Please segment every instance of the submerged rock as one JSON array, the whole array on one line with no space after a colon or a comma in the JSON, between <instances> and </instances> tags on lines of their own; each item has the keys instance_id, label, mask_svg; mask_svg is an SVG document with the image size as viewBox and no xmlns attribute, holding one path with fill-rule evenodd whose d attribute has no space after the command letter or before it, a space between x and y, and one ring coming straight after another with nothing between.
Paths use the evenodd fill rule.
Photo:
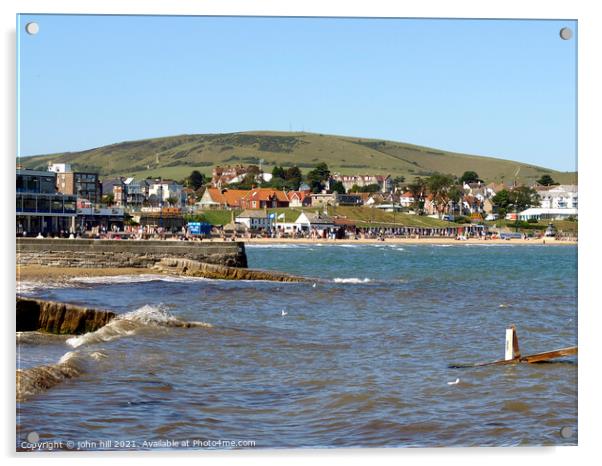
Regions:
<instances>
[{"instance_id":1,"label":"submerged rock","mask_svg":"<svg viewBox=\"0 0 602 466\"><path fill-rule=\"evenodd\" d=\"M220 265L210 264L188 259L172 258L164 258L155 265L154 269L159 271L183 275L215 279L240 280L260 280L286 282L306 282L310 279L281 272L231 267Z\"/></svg>"},{"instance_id":2,"label":"submerged rock","mask_svg":"<svg viewBox=\"0 0 602 466\"><path fill-rule=\"evenodd\" d=\"M58 334L81 334L97 330L105 325L116 316L114 312L84 308L70 304L34 299L29 299L17 297L16 302L16 331L43 331Z\"/></svg>"}]
</instances>

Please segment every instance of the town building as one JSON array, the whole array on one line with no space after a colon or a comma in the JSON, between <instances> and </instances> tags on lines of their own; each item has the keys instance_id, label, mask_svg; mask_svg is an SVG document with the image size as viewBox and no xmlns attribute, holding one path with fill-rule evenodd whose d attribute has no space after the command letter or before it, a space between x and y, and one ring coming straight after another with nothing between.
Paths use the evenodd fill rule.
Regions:
<instances>
[{"instance_id":1,"label":"town building","mask_svg":"<svg viewBox=\"0 0 602 466\"><path fill-rule=\"evenodd\" d=\"M132 177L131 177L124 180L125 193L126 199L126 205L134 207L138 207L142 206L149 197L150 185L151 181L146 179L144 180L137 181Z\"/></svg>"},{"instance_id":2,"label":"town building","mask_svg":"<svg viewBox=\"0 0 602 466\"><path fill-rule=\"evenodd\" d=\"M313 193L310 195L311 199L311 206L332 206L336 205L336 194L323 192L321 193Z\"/></svg>"},{"instance_id":3,"label":"town building","mask_svg":"<svg viewBox=\"0 0 602 466\"><path fill-rule=\"evenodd\" d=\"M289 207L306 207L311 205L311 193L308 189L307 191L290 191L286 193L289 200Z\"/></svg>"},{"instance_id":4,"label":"town building","mask_svg":"<svg viewBox=\"0 0 602 466\"><path fill-rule=\"evenodd\" d=\"M236 223L245 225L247 229L256 230L267 230L273 227L275 220L275 214L269 213L265 210L243 210L235 219Z\"/></svg>"},{"instance_id":5,"label":"town building","mask_svg":"<svg viewBox=\"0 0 602 466\"><path fill-rule=\"evenodd\" d=\"M34 236L39 233L46 234L56 234L62 232L73 232L75 228L76 208L76 196L58 193L56 187L56 172L21 169L16 169L16 222L17 234L22 235Z\"/></svg>"},{"instance_id":6,"label":"town building","mask_svg":"<svg viewBox=\"0 0 602 466\"><path fill-rule=\"evenodd\" d=\"M183 185L179 184L173 180L165 179L157 179L149 183L149 190L148 192L149 200L153 195L156 202L165 204L172 201L174 205L179 206L186 202L183 198Z\"/></svg>"},{"instance_id":7,"label":"town building","mask_svg":"<svg viewBox=\"0 0 602 466\"><path fill-rule=\"evenodd\" d=\"M578 209L578 189L577 185L557 185L543 188L544 187L535 188L540 197L540 207L546 209Z\"/></svg>"},{"instance_id":8,"label":"town building","mask_svg":"<svg viewBox=\"0 0 602 466\"><path fill-rule=\"evenodd\" d=\"M389 192L393 190L393 181L390 175L343 175L336 173L330 177L330 183L338 181L342 183L347 192L355 186L363 187L375 184L379 186L381 192Z\"/></svg>"},{"instance_id":9,"label":"town building","mask_svg":"<svg viewBox=\"0 0 602 466\"><path fill-rule=\"evenodd\" d=\"M238 165L232 166L228 165L227 167L217 166L213 168L212 173L211 186L214 188L221 188L227 185L232 182L232 180L238 177L243 177L247 173L248 169L242 165Z\"/></svg>"},{"instance_id":10,"label":"town building","mask_svg":"<svg viewBox=\"0 0 602 466\"><path fill-rule=\"evenodd\" d=\"M196 205L201 208L225 208L234 209L241 208L242 204L242 199L250 192L247 190L236 190L213 188L207 188Z\"/></svg>"},{"instance_id":11,"label":"town building","mask_svg":"<svg viewBox=\"0 0 602 466\"><path fill-rule=\"evenodd\" d=\"M166 231L179 232L184 225L185 221L181 209L174 207L142 207L139 212L136 212L132 217L134 221L144 227L153 228L161 228Z\"/></svg>"},{"instance_id":12,"label":"town building","mask_svg":"<svg viewBox=\"0 0 602 466\"><path fill-rule=\"evenodd\" d=\"M285 192L269 188L256 188L247 192L247 193L241 200L241 206L245 209L279 208L289 207L289 199Z\"/></svg>"},{"instance_id":13,"label":"town building","mask_svg":"<svg viewBox=\"0 0 602 466\"><path fill-rule=\"evenodd\" d=\"M335 204L342 206L360 206L364 203L361 195L356 193L350 194L342 194L336 193L335 198Z\"/></svg>"},{"instance_id":14,"label":"town building","mask_svg":"<svg viewBox=\"0 0 602 466\"><path fill-rule=\"evenodd\" d=\"M578 208L555 208L533 207L523 211L518 214L518 219L525 221L532 219L539 220L565 220L571 218L577 219L578 215Z\"/></svg>"},{"instance_id":15,"label":"town building","mask_svg":"<svg viewBox=\"0 0 602 466\"><path fill-rule=\"evenodd\" d=\"M55 173L56 179L56 187L59 193L78 196L77 198L85 199L94 204L98 204L101 202L102 190L102 186L100 182L98 173L88 172L73 172L70 164L54 164L50 163L48 169L49 172Z\"/></svg>"},{"instance_id":16,"label":"town building","mask_svg":"<svg viewBox=\"0 0 602 466\"><path fill-rule=\"evenodd\" d=\"M313 231L321 235L330 231L335 228L335 224L332 218L324 213L302 212L294 223L297 227L298 230L305 232L311 232Z\"/></svg>"}]
</instances>

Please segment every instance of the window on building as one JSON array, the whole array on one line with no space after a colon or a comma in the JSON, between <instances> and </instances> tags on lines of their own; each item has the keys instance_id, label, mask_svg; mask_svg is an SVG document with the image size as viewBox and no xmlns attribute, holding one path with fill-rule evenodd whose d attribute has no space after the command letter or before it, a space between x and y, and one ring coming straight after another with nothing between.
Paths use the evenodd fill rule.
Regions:
<instances>
[{"instance_id":1,"label":"window on building","mask_svg":"<svg viewBox=\"0 0 602 466\"><path fill-rule=\"evenodd\" d=\"M52 212L63 212L63 203L62 199L53 199L51 204L52 208Z\"/></svg>"},{"instance_id":2,"label":"window on building","mask_svg":"<svg viewBox=\"0 0 602 466\"><path fill-rule=\"evenodd\" d=\"M50 202L48 198L44 197L39 197L37 201L37 211L40 212L50 212Z\"/></svg>"},{"instance_id":3,"label":"window on building","mask_svg":"<svg viewBox=\"0 0 602 466\"><path fill-rule=\"evenodd\" d=\"M29 212L35 212L36 210L36 198L33 196L24 196L23 199L23 210Z\"/></svg>"}]
</instances>

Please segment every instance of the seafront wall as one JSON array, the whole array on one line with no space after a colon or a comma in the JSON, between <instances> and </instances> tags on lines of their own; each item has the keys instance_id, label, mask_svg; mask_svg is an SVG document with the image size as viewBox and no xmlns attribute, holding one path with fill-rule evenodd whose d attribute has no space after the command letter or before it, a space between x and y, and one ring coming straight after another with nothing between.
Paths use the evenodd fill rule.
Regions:
<instances>
[{"instance_id":1,"label":"seafront wall","mask_svg":"<svg viewBox=\"0 0 602 466\"><path fill-rule=\"evenodd\" d=\"M121 268L125 267L142 268L151 267L164 258L176 258L189 259L211 264L247 268L247 261L244 244L240 242L222 243L179 241L98 240L78 239L53 239L17 238L16 247L17 265L39 265L61 267L100 268Z\"/></svg>"},{"instance_id":2,"label":"seafront wall","mask_svg":"<svg viewBox=\"0 0 602 466\"><path fill-rule=\"evenodd\" d=\"M156 264L152 269L167 273L215 279L236 280L260 280L284 282L304 282L313 281L308 278L291 275L283 272L231 267L206 263L188 259L170 258L165 258Z\"/></svg>"},{"instance_id":3,"label":"seafront wall","mask_svg":"<svg viewBox=\"0 0 602 466\"><path fill-rule=\"evenodd\" d=\"M57 334L81 334L95 331L104 326L116 316L114 312L90 309L68 304L41 300L16 297L16 331L42 331Z\"/></svg>"}]
</instances>

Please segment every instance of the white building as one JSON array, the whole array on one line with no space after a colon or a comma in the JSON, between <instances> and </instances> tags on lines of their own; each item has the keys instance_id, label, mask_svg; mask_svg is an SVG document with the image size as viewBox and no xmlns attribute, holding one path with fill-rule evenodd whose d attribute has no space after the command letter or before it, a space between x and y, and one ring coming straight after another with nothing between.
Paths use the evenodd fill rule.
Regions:
<instances>
[{"instance_id":1,"label":"white building","mask_svg":"<svg viewBox=\"0 0 602 466\"><path fill-rule=\"evenodd\" d=\"M171 198L177 199L178 204L183 204L183 186L171 180L160 180L151 182L149 188L149 196L155 195L159 201L164 202Z\"/></svg>"},{"instance_id":2,"label":"white building","mask_svg":"<svg viewBox=\"0 0 602 466\"><path fill-rule=\"evenodd\" d=\"M578 209L578 189L577 185L559 185L557 186L553 186L548 189L541 189L537 191L540 197L540 207L547 209Z\"/></svg>"},{"instance_id":3,"label":"white building","mask_svg":"<svg viewBox=\"0 0 602 466\"><path fill-rule=\"evenodd\" d=\"M48 167L48 171L58 173L68 173L72 172L71 165L68 163L49 163Z\"/></svg>"},{"instance_id":4,"label":"white building","mask_svg":"<svg viewBox=\"0 0 602 466\"><path fill-rule=\"evenodd\" d=\"M333 229L335 226L332 218L327 215L318 213L302 212L294 223L298 230L307 231L315 230L320 233L328 229Z\"/></svg>"},{"instance_id":5,"label":"white building","mask_svg":"<svg viewBox=\"0 0 602 466\"><path fill-rule=\"evenodd\" d=\"M245 225L249 229L258 230L271 228L273 226L275 219L275 214L267 212L263 210L244 210L235 218L235 222L241 224Z\"/></svg>"},{"instance_id":6,"label":"white building","mask_svg":"<svg viewBox=\"0 0 602 466\"><path fill-rule=\"evenodd\" d=\"M530 219L545 220L564 220L570 217L577 218L578 214L578 210L575 208L548 208L536 207L534 208L530 208L523 211L518 214L518 218L525 221Z\"/></svg>"}]
</instances>

